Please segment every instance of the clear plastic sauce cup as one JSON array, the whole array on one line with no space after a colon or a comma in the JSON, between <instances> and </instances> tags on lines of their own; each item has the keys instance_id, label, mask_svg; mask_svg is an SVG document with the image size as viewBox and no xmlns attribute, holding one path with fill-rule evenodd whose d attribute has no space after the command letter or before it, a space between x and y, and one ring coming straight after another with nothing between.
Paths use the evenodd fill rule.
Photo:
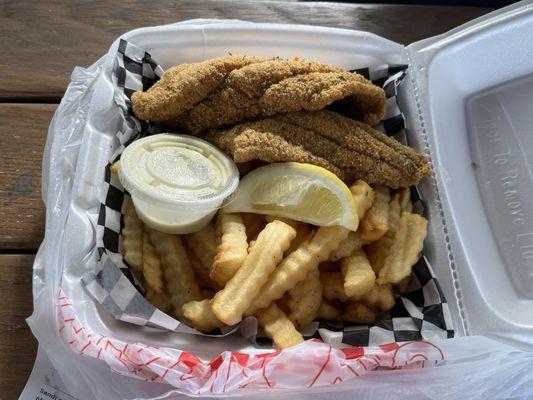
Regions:
<instances>
[{"instance_id":1,"label":"clear plastic sauce cup","mask_svg":"<svg viewBox=\"0 0 533 400\"><path fill-rule=\"evenodd\" d=\"M182 234L197 231L206 225L221 206L224 200L237 189L239 181L238 169L231 159L212 144L198 138L186 135L166 134L157 134L135 141L128 146L122 154L119 171L119 178L125 189L130 193L136 210L141 220L154 229L167 233Z\"/></svg>"}]
</instances>

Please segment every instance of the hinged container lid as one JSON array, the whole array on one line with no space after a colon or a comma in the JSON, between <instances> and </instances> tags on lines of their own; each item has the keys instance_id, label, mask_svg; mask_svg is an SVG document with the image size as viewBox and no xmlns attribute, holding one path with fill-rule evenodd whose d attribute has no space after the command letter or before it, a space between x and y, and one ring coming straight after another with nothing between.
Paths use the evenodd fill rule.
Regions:
<instances>
[{"instance_id":1,"label":"hinged container lid","mask_svg":"<svg viewBox=\"0 0 533 400\"><path fill-rule=\"evenodd\" d=\"M441 214L457 300L456 311L461 316L465 333L500 337L521 344L533 345L533 199L533 31L533 3L521 2L468 23L443 35L417 42L406 48L411 66L409 80L402 93L409 109L408 122L424 138L431 153L440 195L436 200ZM438 277L449 281L450 277Z\"/></svg>"}]
</instances>

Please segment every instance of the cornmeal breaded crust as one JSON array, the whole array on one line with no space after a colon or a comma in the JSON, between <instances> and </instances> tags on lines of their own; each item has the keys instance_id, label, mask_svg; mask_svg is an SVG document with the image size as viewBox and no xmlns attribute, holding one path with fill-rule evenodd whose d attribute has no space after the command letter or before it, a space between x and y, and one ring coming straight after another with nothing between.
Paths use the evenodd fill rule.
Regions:
<instances>
[{"instance_id":1,"label":"cornmeal breaded crust","mask_svg":"<svg viewBox=\"0 0 533 400\"><path fill-rule=\"evenodd\" d=\"M362 76L328 64L298 59L289 60L241 56L230 56L200 63L183 65L171 68L164 75L161 80L146 92L136 92L132 97L133 110L138 117L147 120L160 121L170 125L184 128L193 133L198 133L210 128L217 128L255 118L269 116L286 112L305 110L314 111L319 110L341 99L344 106L348 105L354 118L373 125L380 121L386 111L386 99L383 89L373 84Z\"/></svg>"},{"instance_id":2,"label":"cornmeal breaded crust","mask_svg":"<svg viewBox=\"0 0 533 400\"><path fill-rule=\"evenodd\" d=\"M213 59L197 63L177 65L168 69L157 83L145 92L135 92L132 96L132 107L136 116L144 120L165 121L174 119L188 110L205 98L223 82L231 71L253 63L257 63L274 59L270 57L259 57L239 55L232 55Z\"/></svg>"},{"instance_id":3,"label":"cornmeal breaded crust","mask_svg":"<svg viewBox=\"0 0 533 400\"><path fill-rule=\"evenodd\" d=\"M352 182L356 179L362 179L371 184L385 185L393 188L406 187L417 184L422 177L430 174L429 164L423 155L376 130L365 124L326 110L312 112L305 111L278 115L255 122L240 124L229 130L210 131L206 138L233 157L236 162L244 162L257 159L269 162L283 162L292 161L315 164L330 170L347 182Z\"/></svg>"}]
</instances>

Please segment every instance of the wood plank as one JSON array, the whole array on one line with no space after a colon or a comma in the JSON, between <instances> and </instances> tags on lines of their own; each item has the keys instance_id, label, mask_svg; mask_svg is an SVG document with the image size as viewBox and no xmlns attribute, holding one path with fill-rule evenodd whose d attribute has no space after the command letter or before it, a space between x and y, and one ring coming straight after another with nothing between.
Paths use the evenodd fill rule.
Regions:
<instances>
[{"instance_id":1,"label":"wood plank","mask_svg":"<svg viewBox=\"0 0 533 400\"><path fill-rule=\"evenodd\" d=\"M1 151L0 162L0 218L2 222L2 228L0 232L0 249L10 251L20 249L36 249L42 240L44 232L44 207L41 196L41 160L48 127L56 106L51 104L0 104L0 147Z\"/></svg>"},{"instance_id":2,"label":"wood plank","mask_svg":"<svg viewBox=\"0 0 533 400\"><path fill-rule=\"evenodd\" d=\"M434 6L388 5L364 5L318 2L298 3L294 2L241 0L227 1L212 0L208 1L191 0L176 2L172 0L149 2L145 0L119 1L72 2L68 0L46 0L37 2L7 1L0 5L0 35L3 39L2 63L0 63L0 100L31 99L57 99L61 97L68 82L71 71L77 65L88 66L104 54L112 42L121 34L137 27L159 25L194 18L229 18L263 22L276 22L319 25L365 30L405 44L442 33L454 27L490 11L486 8Z\"/></svg>"},{"instance_id":3,"label":"wood plank","mask_svg":"<svg viewBox=\"0 0 533 400\"><path fill-rule=\"evenodd\" d=\"M32 300L32 273L33 255L0 255L0 292L3 298L0 313L0 394L1 399L17 399L20 394L31 371L34 361L37 347L37 343L25 321L32 312L33 307Z\"/></svg>"}]
</instances>

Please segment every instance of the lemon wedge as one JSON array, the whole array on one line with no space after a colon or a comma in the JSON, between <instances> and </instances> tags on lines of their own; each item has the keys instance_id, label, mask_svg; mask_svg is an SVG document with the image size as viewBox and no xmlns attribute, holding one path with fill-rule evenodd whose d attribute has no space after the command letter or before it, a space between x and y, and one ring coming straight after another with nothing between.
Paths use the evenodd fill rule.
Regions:
<instances>
[{"instance_id":1,"label":"lemon wedge","mask_svg":"<svg viewBox=\"0 0 533 400\"><path fill-rule=\"evenodd\" d=\"M237 191L223 209L225 213L245 212L283 217L320 226L340 225L353 231L357 230L358 220L356 205L349 189L335 174L321 167L309 164L292 162L271 164L257 169L246 175L241 181Z\"/></svg>"}]
</instances>

